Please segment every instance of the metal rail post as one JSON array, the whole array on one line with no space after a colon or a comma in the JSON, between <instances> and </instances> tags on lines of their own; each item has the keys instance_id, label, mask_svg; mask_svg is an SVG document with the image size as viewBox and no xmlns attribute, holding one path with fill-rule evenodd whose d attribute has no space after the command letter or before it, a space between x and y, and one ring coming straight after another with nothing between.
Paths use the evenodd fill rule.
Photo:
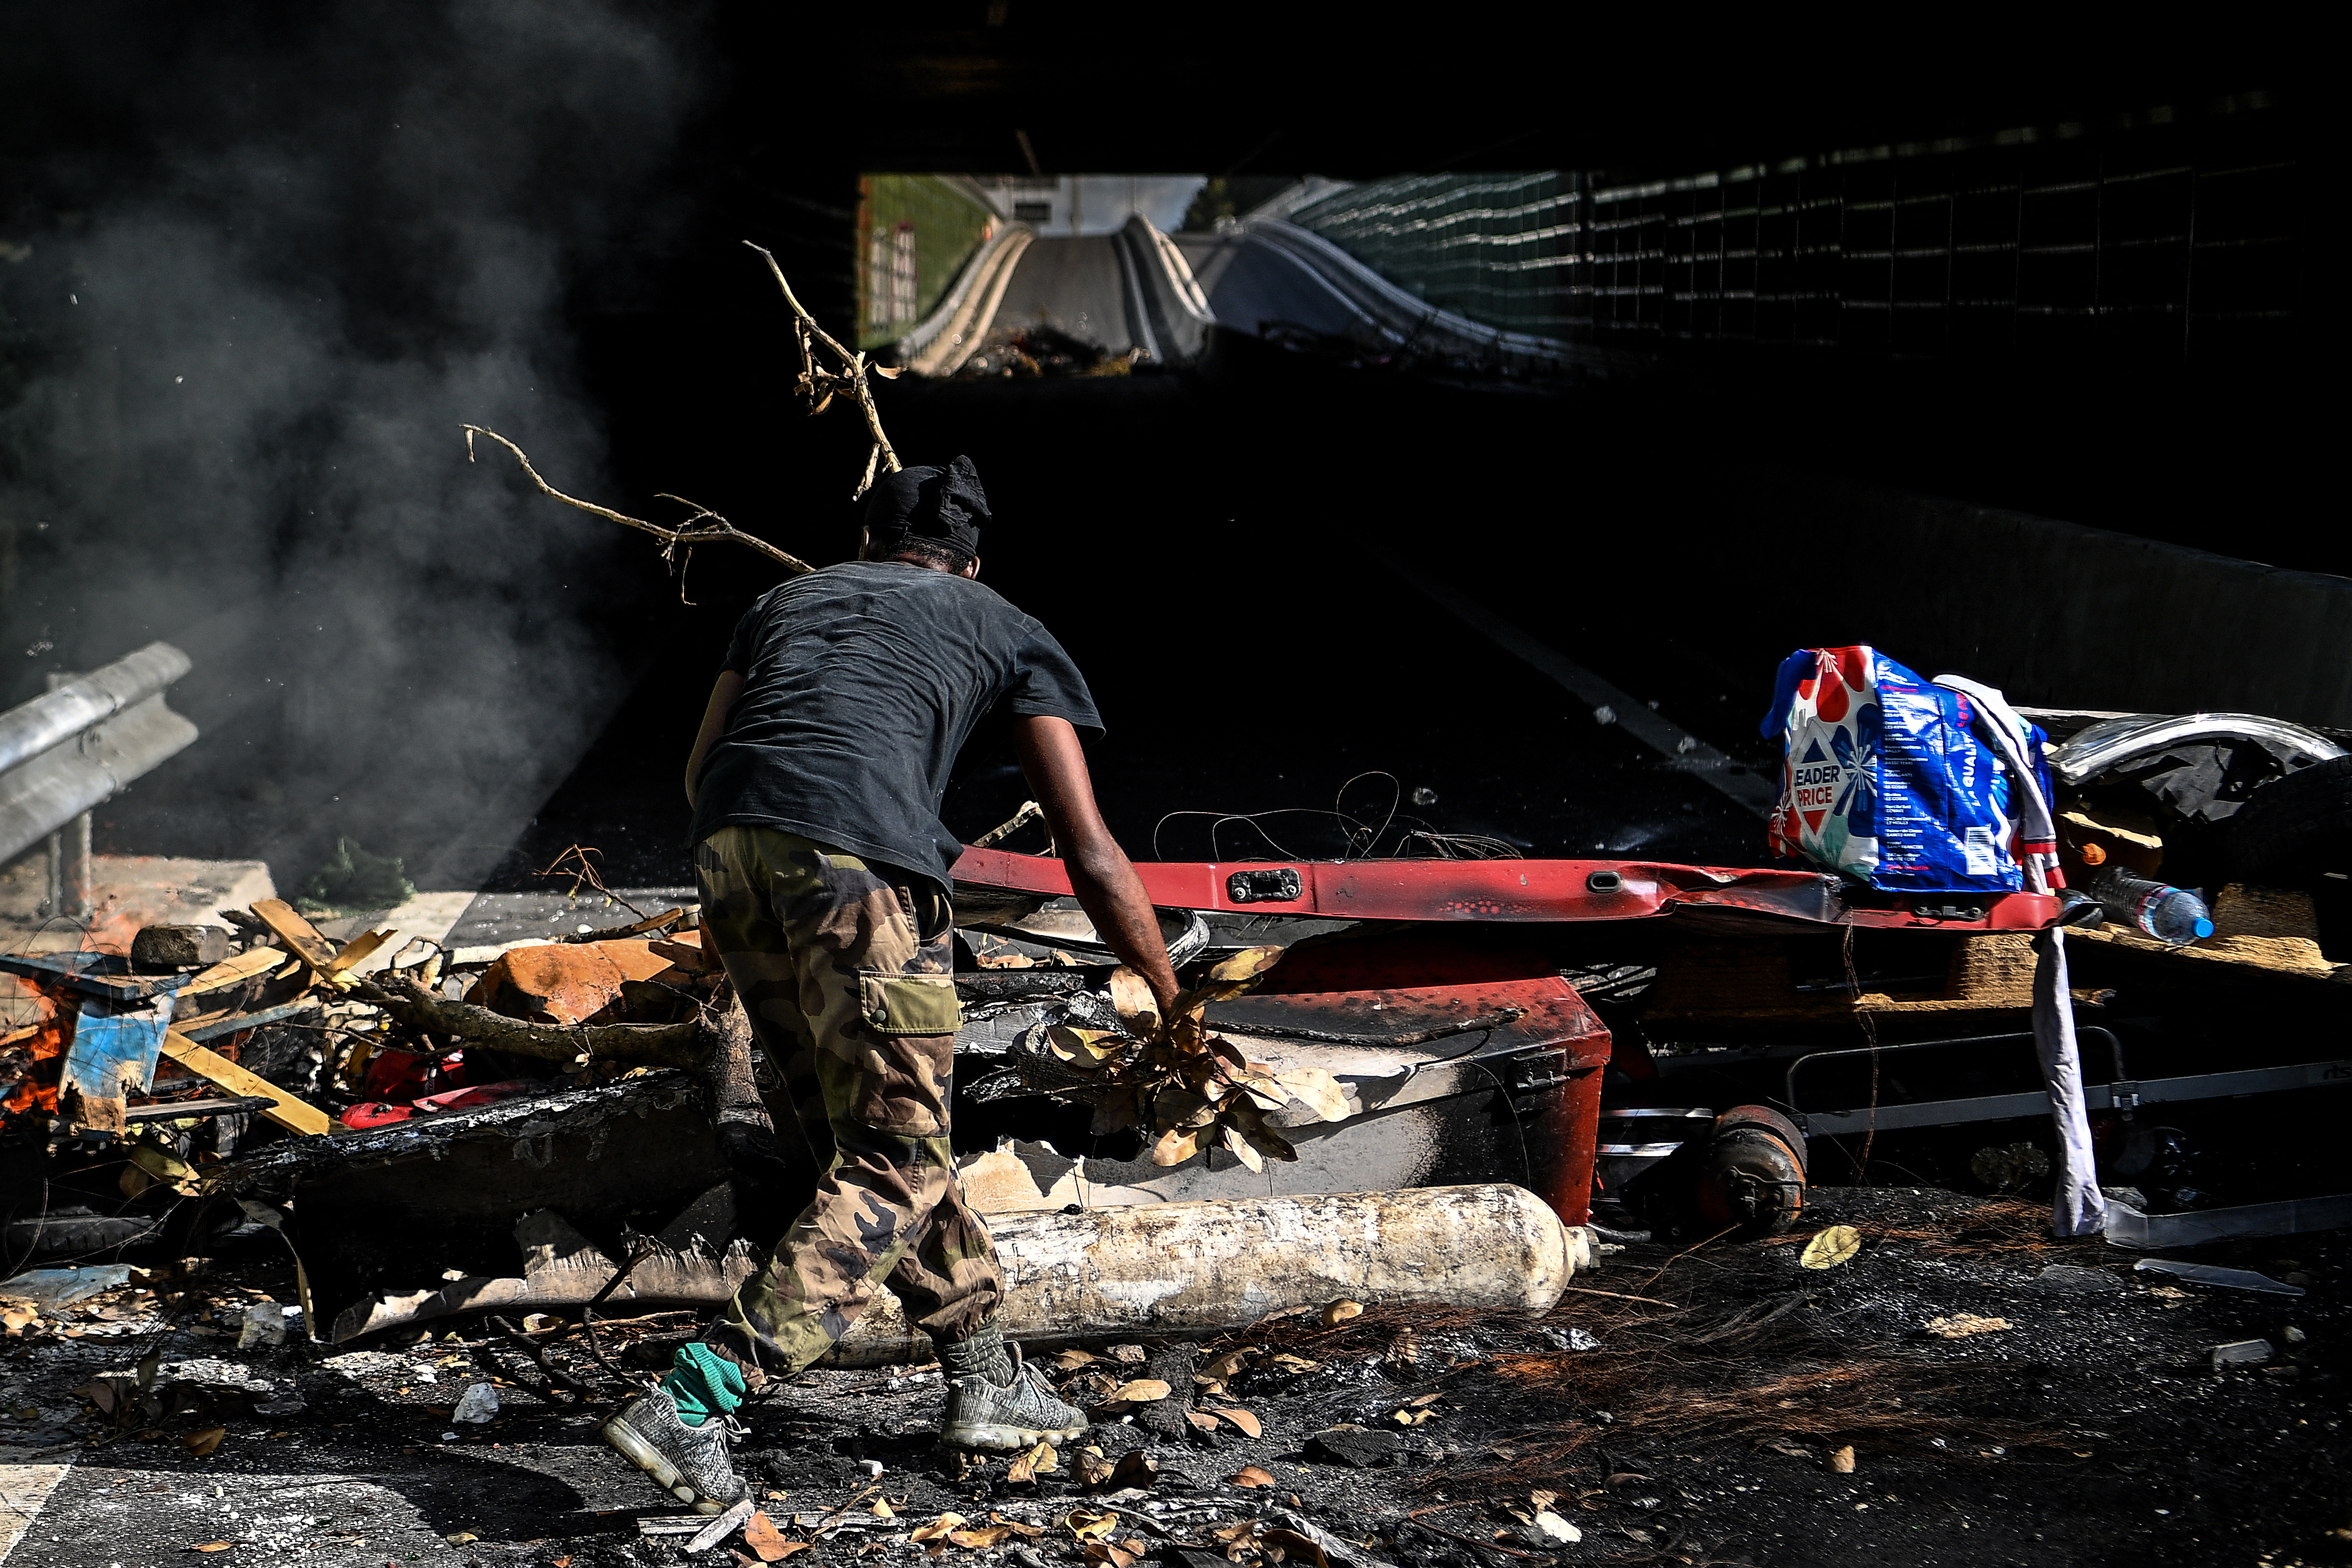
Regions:
<instances>
[{"instance_id":1,"label":"metal rail post","mask_svg":"<svg viewBox=\"0 0 2352 1568\"><path fill-rule=\"evenodd\" d=\"M91 813L85 812L47 837L47 894L42 912L45 917L79 921L88 919L92 910L91 854L92 830ZM47 689L52 692L78 679L76 672L50 672L46 676Z\"/></svg>"}]
</instances>

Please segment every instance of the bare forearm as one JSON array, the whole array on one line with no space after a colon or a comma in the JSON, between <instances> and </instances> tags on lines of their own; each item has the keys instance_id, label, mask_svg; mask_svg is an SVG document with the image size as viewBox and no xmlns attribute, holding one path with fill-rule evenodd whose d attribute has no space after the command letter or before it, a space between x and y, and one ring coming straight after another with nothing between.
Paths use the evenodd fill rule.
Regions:
<instances>
[{"instance_id":1,"label":"bare forearm","mask_svg":"<svg viewBox=\"0 0 2352 1568\"><path fill-rule=\"evenodd\" d=\"M1066 861L1074 893L1102 939L1114 953L1143 977L1164 1007L1173 1000L1178 988L1154 909L1131 862L1114 842L1095 846Z\"/></svg>"},{"instance_id":2,"label":"bare forearm","mask_svg":"<svg viewBox=\"0 0 2352 1568\"><path fill-rule=\"evenodd\" d=\"M1154 911L1137 872L1101 819L1077 735L1067 721L1032 715L1016 722L1016 742L1023 772L1043 810L1066 862L1075 894L1107 946L1146 981L1164 1009L1173 1002L1178 988Z\"/></svg>"}]
</instances>

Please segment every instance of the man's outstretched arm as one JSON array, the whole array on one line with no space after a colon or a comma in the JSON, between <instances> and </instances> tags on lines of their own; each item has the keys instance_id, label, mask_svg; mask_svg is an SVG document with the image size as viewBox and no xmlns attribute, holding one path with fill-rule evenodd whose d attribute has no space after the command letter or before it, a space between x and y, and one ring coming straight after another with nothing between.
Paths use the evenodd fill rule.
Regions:
<instances>
[{"instance_id":1,"label":"man's outstretched arm","mask_svg":"<svg viewBox=\"0 0 2352 1568\"><path fill-rule=\"evenodd\" d=\"M717 679L700 729L687 762L684 782L689 810L697 805L698 780L710 751L725 734L731 708L746 684L742 673L724 669Z\"/></svg>"},{"instance_id":2,"label":"man's outstretched arm","mask_svg":"<svg viewBox=\"0 0 2352 1568\"><path fill-rule=\"evenodd\" d=\"M1053 834L1057 851L1065 860L1076 897L1108 947L1146 981L1165 1013L1172 1005L1179 989L1155 914L1137 872L1101 819L1078 736L1069 721L1056 717L1024 716L1015 719L1016 744L1021 768Z\"/></svg>"}]
</instances>

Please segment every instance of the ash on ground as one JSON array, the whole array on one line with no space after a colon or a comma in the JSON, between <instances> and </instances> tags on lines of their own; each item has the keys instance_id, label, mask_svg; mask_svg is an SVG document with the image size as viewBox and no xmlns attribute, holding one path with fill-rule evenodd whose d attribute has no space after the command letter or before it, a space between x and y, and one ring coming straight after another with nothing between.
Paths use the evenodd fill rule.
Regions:
<instances>
[{"instance_id":1,"label":"ash on ground","mask_svg":"<svg viewBox=\"0 0 2352 1568\"><path fill-rule=\"evenodd\" d=\"M1036 1358L1098 1424L1019 1479L1007 1455L970 1461L933 1447L943 1393L935 1369L814 1373L751 1407L738 1465L794 1563L1287 1562L1811 1563L2328 1563L2352 1558L2339 1351L2347 1249L2340 1235L2203 1247L2194 1260L2259 1272L2302 1295L2211 1288L2137 1267L2140 1255L2102 1244L2053 1242L2033 1205L1928 1190L1822 1188L1788 1237L1613 1249L1540 1321L1417 1310L1291 1316L1194 1346L1098 1344ZM328 1565L412 1561L582 1568L688 1562L685 1513L597 1438L610 1403L577 1403L476 1321L352 1350L303 1340L291 1269L262 1256L153 1276L16 1323L0 1363L10 1463L70 1463L18 1552L53 1568L158 1561L212 1547L223 1562L282 1558ZM601 1330L609 1364L649 1378L694 1323L672 1313ZM622 1388L554 1325L539 1325L551 1361L607 1395ZM1833 1268L1804 1268L1803 1243L1837 1223L1858 1230L1861 1251ZM1121 1405L1117 1388L1189 1366L1192 1397ZM488 1382L499 1398L486 1424L453 1419L467 1387ZM691 1562L755 1562L740 1532Z\"/></svg>"}]
</instances>

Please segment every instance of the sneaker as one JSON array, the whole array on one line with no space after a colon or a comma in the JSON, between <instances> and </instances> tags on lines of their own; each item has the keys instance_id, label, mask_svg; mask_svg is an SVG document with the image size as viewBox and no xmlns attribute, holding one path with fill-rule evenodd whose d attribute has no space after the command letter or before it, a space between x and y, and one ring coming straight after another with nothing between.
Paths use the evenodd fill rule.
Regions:
<instances>
[{"instance_id":1,"label":"sneaker","mask_svg":"<svg viewBox=\"0 0 2352 1568\"><path fill-rule=\"evenodd\" d=\"M602 1435L619 1452L677 1498L705 1514L718 1514L747 1496L747 1488L734 1472L726 1449L730 1433L740 1431L721 1416L697 1427L685 1425L670 1394L659 1387L635 1400L602 1426Z\"/></svg>"},{"instance_id":2,"label":"sneaker","mask_svg":"<svg viewBox=\"0 0 2352 1568\"><path fill-rule=\"evenodd\" d=\"M945 1446L1001 1451L1024 1449L1042 1441L1063 1441L1081 1436L1090 1424L1084 1412L1059 1400L1037 1372L1024 1365L1019 1345L1007 1343L992 1327L965 1342L941 1350L942 1367L949 1373L947 1414L940 1440Z\"/></svg>"}]
</instances>

